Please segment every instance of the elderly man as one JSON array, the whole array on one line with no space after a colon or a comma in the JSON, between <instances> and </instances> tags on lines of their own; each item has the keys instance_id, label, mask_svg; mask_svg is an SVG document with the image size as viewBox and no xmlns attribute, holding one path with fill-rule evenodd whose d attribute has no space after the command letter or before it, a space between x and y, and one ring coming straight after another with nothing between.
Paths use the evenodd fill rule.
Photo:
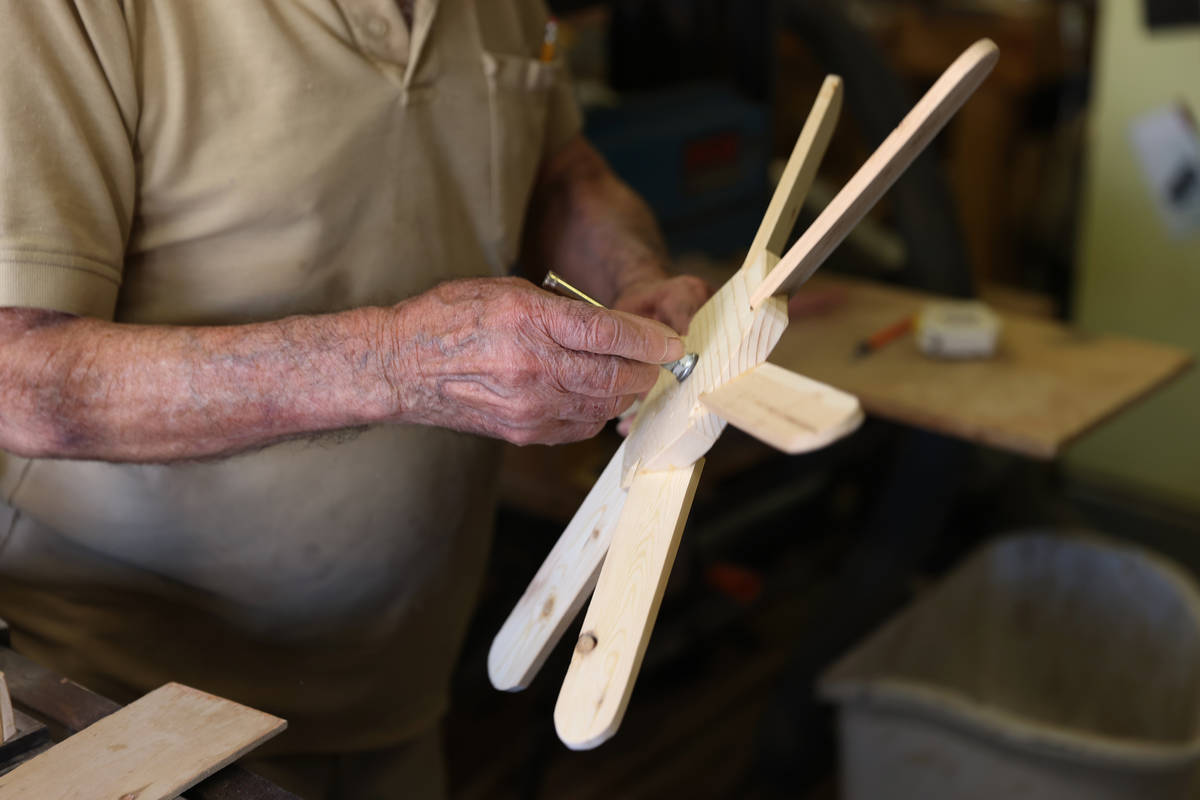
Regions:
<instances>
[{"instance_id":1,"label":"elderly man","mask_svg":"<svg viewBox=\"0 0 1200 800\"><path fill-rule=\"evenodd\" d=\"M589 437L655 381L661 365L682 355L679 331L706 296L698 280L666 277L662 244L647 210L586 143L559 63L541 53L546 15L535 0L223 0L0 0L0 467L0 615L11 622L17 648L100 692L125 701L169 679L189 683L285 716L291 724L261 769L310 798L434 797L444 791L435 732L447 700L447 681L484 568L497 452L495 437L519 443L557 443ZM540 268L552 267L611 305L661 322L554 297L507 275L518 256Z\"/></svg>"}]
</instances>

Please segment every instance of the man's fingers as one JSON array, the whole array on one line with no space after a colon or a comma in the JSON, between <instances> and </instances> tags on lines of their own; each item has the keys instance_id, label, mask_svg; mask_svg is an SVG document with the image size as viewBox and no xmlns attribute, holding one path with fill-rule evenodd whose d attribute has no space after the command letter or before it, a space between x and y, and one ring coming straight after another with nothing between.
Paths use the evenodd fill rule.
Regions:
<instances>
[{"instance_id":1,"label":"man's fingers","mask_svg":"<svg viewBox=\"0 0 1200 800\"><path fill-rule=\"evenodd\" d=\"M665 364L684 356L683 344L678 334L662 323L627 313L598 308L577 302L548 296L544 308L545 331L557 344L570 350L613 356L650 364Z\"/></svg>"},{"instance_id":2,"label":"man's fingers","mask_svg":"<svg viewBox=\"0 0 1200 800\"><path fill-rule=\"evenodd\" d=\"M566 353L554 362L554 377L564 391L573 394L599 398L623 397L629 395L639 395L649 391L658 380L661 368L652 364L611 356L601 356L584 353Z\"/></svg>"},{"instance_id":3,"label":"man's fingers","mask_svg":"<svg viewBox=\"0 0 1200 800\"><path fill-rule=\"evenodd\" d=\"M676 300L669 308L668 314L669 318L668 323L676 330L686 333L692 318L714 293L712 287L704 280L694 276L680 276L677 280L682 288L675 294Z\"/></svg>"},{"instance_id":4,"label":"man's fingers","mask_svg":"<svg viewBox=\"0 0 1200 800\"><path fill-rule=\"evenodd\" d=\"M665 321L673 328L686 333L691 320L707 298L696 296L685 295L683 296L675 296L667 299L662 306L660 312Z\"/></svg>"},{"instance_id":5,"label":"man's fingers","mask_svg":"<svg viewBox=\"0 0 1200 800\"><path fill-rule=\"evenodd\" d=\"M621 417L634 406L633 405L639 401L641 395L631 395L621 398L615 410L614 417Z\"/></svg>"}]
</instances>

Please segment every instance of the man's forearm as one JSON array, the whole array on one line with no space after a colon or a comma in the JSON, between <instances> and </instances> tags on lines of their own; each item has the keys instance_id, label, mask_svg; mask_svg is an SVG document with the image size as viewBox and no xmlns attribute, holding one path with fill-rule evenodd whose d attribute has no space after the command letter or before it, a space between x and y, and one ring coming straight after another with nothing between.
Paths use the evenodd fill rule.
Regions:
<instances>
[{"instance_id":1,"label":"man's forearm","mask_svg":"<svg viewBox=\"0 0 1200 800\"><path fill-rule=\"evenodd\" d=\"M227 455L293 437L383 422L424 424L502 438L518 444L571 442L592 435L657 380L657 366L682 356L682 343L669 327L636 316L603 310L551 295L517 279L467 279L448 282L394 306L228 327L184 327L117 324L42 311L0 308L0 448L23 456L143 462L159 462Z\"/></svg>"},{"instance_id":2,"label":"man's forearm","mask_svg":"<svg viewBox=\"0 0 1200 800\"><path fill-rule=\"evenodd\" d=\"M654 216L644 201L613 173L604 160L581 135L549 159L540 174L526 233L526 252L535 262L550 265L586 292L610 305L632 284L666 278L667 250Z\"/></svg>"},{"instance_id":3,"label":"man's forearm","mask_svg":"<svg viewBox=\"0 0 1200 800\"><path fill-rule=\"evenodd\" d=\"M295 317L268 323L221 327L132 326L33 310L3 309L0 320L0 447L20 455L147 462L210 457L244 450L300 435L373 423L394 411L398 395L387 379L395 351L384 352L380 334L388 309L365 309L322 316Z\"/></svg>"}]
</instances>

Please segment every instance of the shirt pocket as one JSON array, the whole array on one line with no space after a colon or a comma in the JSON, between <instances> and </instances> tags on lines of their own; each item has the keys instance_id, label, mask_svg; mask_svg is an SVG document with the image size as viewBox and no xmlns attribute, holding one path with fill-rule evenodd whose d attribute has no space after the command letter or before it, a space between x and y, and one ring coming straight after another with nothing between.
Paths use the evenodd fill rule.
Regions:
<instances>
[{"instance_id":1,"label":"shirt pocket","mask_svg":"<svg viewBox=\"0 0 1200 800\"><path fill-rule=\"evenodd\" d=\"M499 256L498 269L507 270L516 260L527 209L545 145L548 109L552 90L561 78L560 63L485 51L481 53L488 91L491 152L490 157L490 197L495 251Z\"/></svg>"}]
</instances>

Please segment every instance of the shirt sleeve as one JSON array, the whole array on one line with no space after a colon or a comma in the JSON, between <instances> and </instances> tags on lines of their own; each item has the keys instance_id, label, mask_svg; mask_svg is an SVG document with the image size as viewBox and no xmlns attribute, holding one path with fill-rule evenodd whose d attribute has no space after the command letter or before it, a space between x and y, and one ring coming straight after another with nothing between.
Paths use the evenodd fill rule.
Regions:
<instances>
[{"instance_id":1,"label":"shirt sleeve","mask_svg":"<svg viewBox=\"0 0 1200 800\"><path fill-rule=\"evenodd\" d=\"M133 214L135 194L135 166L132 143L137 119L137 95L129 36L118 0L0 0L0 189L0 306L35 307L104 318L113 316Z\"/></svg>"}]
</instances>

